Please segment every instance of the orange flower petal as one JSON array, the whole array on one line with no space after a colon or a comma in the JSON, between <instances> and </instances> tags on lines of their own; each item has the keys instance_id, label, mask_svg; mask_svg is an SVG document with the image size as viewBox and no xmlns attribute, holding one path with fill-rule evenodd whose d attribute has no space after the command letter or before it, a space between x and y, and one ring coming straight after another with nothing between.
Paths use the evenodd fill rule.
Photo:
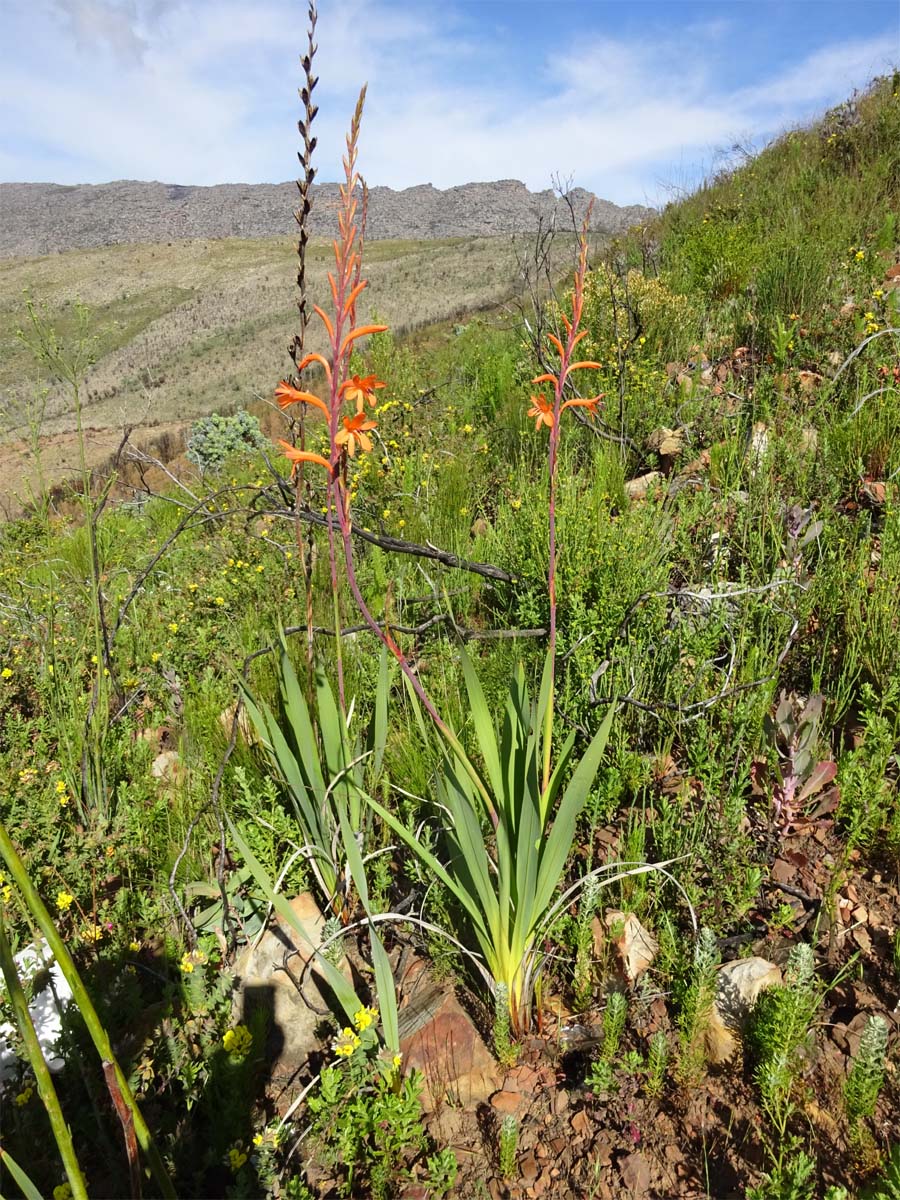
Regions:
<instances>
[{"instance_id":1,"label":"orange flower petal","mask_svg":"<svg viewBox=\"0 0 900 1200\"><path fill-rule=\"evenodd\" d=\"M344 305L344 315L348 314L359 295L368 285L368 281L362 279L352 290L348 296Z\"/></svg>"},{"instance_id":2,"label":"orange flower petal","mask_svg":"<svg viewBox=\"0 0 900 1200\"><path fill-rule=\"evenodd\" d=\"M307 354L297 365L297 370L301 371L311 363L315 361L319 363L323 368L330 381L331 375L331 367L327 360L320 354L313 352Z\"/></svg>"},{"instance_id":3,"label":"orange flower petal","mask_svg":"<svg viewBox=\"0 0 900 1200\"><path fill-rule=\"evenodd\" d=\"M386 331L389 327L385 325L367 325L350 331L343 340L340 351L341 357L356 339L373 334Z\"/></svg>"},{"instance_id":4,"label":"orange flower petal","mask_svg":"<svg viewBox=\"0 0 900 1200\"><path fill-rule=\"evenodd\" d=\"M581 361L570 364L569 371L586 368L595 369L600 369L603 364L593 361Z\"/></svg>"},{"instance_id":5,"label":"orange flower petal","mask_svg":"<svg viewBox=\"0 0 900 1200\"><path fill-rule=\"evenodd\" d=\"M530 381L534 384L545 381L555 383L557 382L557 377L551 374L547 373L538 376Z\"/></svg>"},{"instance_id":6,"label":"orange flower petal","mask_svg":"<svg viewBox=\"0 0 900 1200\"><path fill-rule=\"evenodd\" d=\"M334 329L331 320L325 312L318 305L313 305L314 310L323 322L330 338L334 341Z\"/></svg>"},{"instance_id":7,"label":"orange flower petal","mask_svg":"<svg viewBox=\"0 0 900 1200\"><path fill-rule=\"evenodd\" d=\"M557 349L561 357L564 355L565 351L560 339L550 332L547 337Z\"/></svg>"},{"instance_id":8,"label":"orange flower petal","mask_svg":"<svg viewBox=\"0 0 900 1200\"><path fill-rule=\"evenodd\" d=\"M275 396L280 408L284 409L293 403L306 403L318 408L326 417L330 416L328 408L320 398L311 393L298 390L283 380L275 390Z\"/></svg>"},{"instance_id":9,"label":"orange flower petal","mask_svg":"<svg viewBox=\"0 0 900 1200\"><path fill-rule=\"evenodd\" d=\"M279 438L279 444L283 449L284 455L293 463L295 469L301 462L310 462L322 466L330 473L332 469L331 463L321 455L311 452L300 450Z\"/></svg>"}]
</instances>

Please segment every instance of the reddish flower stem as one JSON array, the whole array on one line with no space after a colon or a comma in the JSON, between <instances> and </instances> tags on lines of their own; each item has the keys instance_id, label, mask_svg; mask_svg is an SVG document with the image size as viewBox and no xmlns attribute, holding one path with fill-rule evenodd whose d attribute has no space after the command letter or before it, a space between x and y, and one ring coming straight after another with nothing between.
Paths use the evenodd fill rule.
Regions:
<instances>
[{"instance_id":1,"label":"reddish flower stem","mask_svg":"<svg viewBox=\"0 0 900 1200\"><path fill-rule=\"evenodd\" d=\"M549 502L548 507L549 539L548 593L550 606L549 639L550 675L550 692L544 730L542 792L546 793L551 775L552 741L555 700L555 679L557 628L557 607L556 584L557 550L556 508L559 436L565 384L575 347L583 310L584 286L587 264L587 227L590 215L590 207L582 231L578 264L575 275L571 325L567 327L568 335L561 354L559 371L554 381L553 422L550 429L548 453L549 467Z\"/></svg>"}]
</instances>

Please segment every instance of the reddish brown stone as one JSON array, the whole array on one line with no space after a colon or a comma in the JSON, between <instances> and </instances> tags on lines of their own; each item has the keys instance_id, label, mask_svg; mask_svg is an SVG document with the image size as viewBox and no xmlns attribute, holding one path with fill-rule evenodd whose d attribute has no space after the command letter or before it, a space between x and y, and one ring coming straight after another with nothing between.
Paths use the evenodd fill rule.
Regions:
<instances>
[{"instance_id":1,"label":"reddish brown stone","mask_svg":"<svg viewBox=\"0 0 900 1200\"><path fill-rule=\"evenodd\" d=\"M480 1035L452 992L448 991L441 999L436 1010L422 1026L401 1041L404 1068L420 1070L425 1078L422 1100L425 1112L431 1111L445 1100L454 1105L473 1107L483 1102L500 1087L500 1075L495 1061Z\"/></svg>"},{"instance_id":2,"label":"reddish brown stone","mask_svg":"<svg viewBox=\"0 0 900 1200\"><path fill-rule=\"evenodd\" d=\"M500 1115L515 1115L525 1106L525 1099L521 1093L501 1089L490 1098L491 1107Z\"/></svg>"}]
</instances>

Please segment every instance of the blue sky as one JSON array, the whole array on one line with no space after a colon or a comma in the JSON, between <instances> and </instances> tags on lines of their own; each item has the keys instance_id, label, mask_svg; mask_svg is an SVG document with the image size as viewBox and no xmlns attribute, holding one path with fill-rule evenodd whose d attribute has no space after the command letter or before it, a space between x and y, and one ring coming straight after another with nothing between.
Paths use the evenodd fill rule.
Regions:
<instances>
[{"instance_id":1,"label":"blue sky","mask_svg":"<svg viewBox=\"0 0 900 1200\"><path fill-rule=\"evenodd\" d=\"M900 0L337 0L319 0L317 162L320 181L338 177L344 130L362 81L369 84L359 164L370 184L451 186L473 180L515 178L542 189L558 176L620 203L657 203L697 181L734 143L757 145L845 98L857 86L900 63ZM192 184L281 181L295 175L298 58L305 41L305 0L4 0L0 5L0 109L6 114L0 146L0 181L97 182L125 178Z\"/></svg>"}]
</instances>

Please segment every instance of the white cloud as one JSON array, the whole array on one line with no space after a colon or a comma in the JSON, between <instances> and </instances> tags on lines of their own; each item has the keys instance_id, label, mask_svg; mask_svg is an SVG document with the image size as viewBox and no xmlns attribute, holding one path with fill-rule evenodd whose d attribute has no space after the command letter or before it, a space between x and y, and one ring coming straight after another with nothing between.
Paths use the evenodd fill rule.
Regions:
<instances>
[{"instance_id":1,"label":"white cloud","mask_svg":"<svg viewBox=\"0 0 900 1200\"><path fill-rule=\"evenodd\" d=\"M896 57L896 40L885 36L824 47L755 86L729 89L719 60L735 37L730 22L713 21L653 37L582 36L544 56L528 73L451 7L400 5L383 0L331 0L322 4L317 37L319 178L337 177L345 129L362 81L370 82L359 163L371 183L401 187L427 182L446 187L476 179L521 178L532 188L546 188L555 172L620 203L657 199L659 175L705 158L749 129L768 133L803 118L815 107L836 101ZM0 49L0 101L15 132L0 158L1 177L79 182L128 177L187 183L281 180L294 174L300 54L305 50L305 5L294 0L19 0L5 57ZM53 73L42 68L40 46L55 45Z\"/></svg>"}]
</instances>

